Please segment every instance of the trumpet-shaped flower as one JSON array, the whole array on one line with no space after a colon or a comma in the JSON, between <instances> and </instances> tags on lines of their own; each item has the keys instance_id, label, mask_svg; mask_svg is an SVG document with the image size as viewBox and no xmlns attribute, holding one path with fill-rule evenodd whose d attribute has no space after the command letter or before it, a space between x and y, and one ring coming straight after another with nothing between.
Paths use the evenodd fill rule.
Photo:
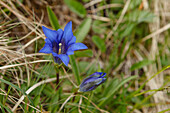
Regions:
<instances>
[{"instance_id":1,"label":"trumpet-shaped flower","mask_svg":"<svg viewBox=\"0 0 170 113\"><path fill-rule=\"evenodd\" d=\"M56 63L61 64L62 62L67 66L68 66L69 60L68 54L69 55L75 54L74 53L74 51L78 50L87 49L87 46L82 43L76 43L76 38L73 34L72 29L72 23L71 21L65 26L64 31L62 29L58 29L57 31L49 29L43 26L42 27L44 33L47 38L45 40L45 44L43 48L38 52L43 53L49 54L52 53L54 60Z\"/></svg>"},{"instance_id":2,"label":"trumpet-shaped flower","mask_svg":"<svg viewBox=\"0 0 170 113\"><path fill-rule=\"evenodd\" d=\"M88 77L84 79L80 85L79 90L79 91L84 92L90 91L96 89L98 86L106 81L106 78L104 78L106 75L106 73L100 72L96 72L94 73Z\"/></svg>"}]
</instances>

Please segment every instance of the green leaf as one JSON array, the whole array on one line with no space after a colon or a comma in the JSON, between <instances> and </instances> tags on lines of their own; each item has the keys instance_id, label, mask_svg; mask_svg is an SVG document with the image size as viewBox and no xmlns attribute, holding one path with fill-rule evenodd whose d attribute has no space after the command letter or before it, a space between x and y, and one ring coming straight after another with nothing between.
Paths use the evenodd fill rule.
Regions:
<instances>
[{"instance_id":1,"label":"green leaf","mask_svg":"<svg viewBox=\"0 0 170 113\"><path fill-rule=\"evenodd\" d=\"M35 107L39 104L40 100L40 95L38 95L34 98L33 102ZM30 107L29 110L30 113L34 110L34 109Z\"/></svg>"},{"instance_id":2,"label":"green leaf","mask_svg":"<svg viewBox=\"0 0 170 113\"><path fill-rule=\"evenodd\" d=\"M3 79L0 79L0 81L9 85L12 87L13 87L18 90L22 92L22 93L26 95L26 93L24 93L22 89L21 89L17 86L13 84L12 83L7 81Z\"/></svg>"},{"instance_id":3,"label":"green leaf","mask_svg":"<svg viewBox=\"0 0 170 113\"><path fill-rule=\"evenodd\" d=\"M60 24L59 26L58 20L51 8L48 6L47 7L48 16L51 26L54 28L52 29L58 30L60 28Z\"/></svg>"},{"instance_id":4,"label":"green leaf","mask_svg":"<svg viewBox=\"0 0 170 113\"><path fill-rule=\"evenodd\" d=\"M136 8L137 9L142 2L142 0L132 0L129 5L128 9L131 10Z\"/></svg>"},{"instance_id":5,"label":"green leaf","mask_svg":"<svg viewBox=\"0 0 170 113\"><path fill-rule=\"evenodd\" d=\"M111 92L114 88L116 88L119 83L119 79L117 78L113 78L115 79L109 80L107 81L105 87L105 91L103 93L102 97L104 97L105 98L109 92L110 94ZM101 98L101 100L102 100L102 99Z\"/></svg>"},{"instance_id":6,"label":"green leaf","mask_svg":"<svg viewBox=\"0 0 170 113\"><path fill-rule=\"evenodd\" d=\"M133 71L133 70L141 68L152 63L153 63L153 61L145 59L145 60L139 62L132 65L130 70Z\"/></svg>"},{"instance_id":7,"label":"green leaf","mask_svg":"<svg viewBox=\"0 0 170 113\"><path fill-rule=\"evenodd\" d=\"M168 109L163 110L157 113L167 113L165 112L170 111L169 107Z\"/></svg>"},{"instance_id":8,"label":"green leaf","mask_svg":"<svg viewBox=\"0 0 170 113\"><path fill-rule=\"evenodd\" d=\"M106 31L107 27L106 27L102 25L104 23L102 21L96 20L95 20L92 25L92 29L95 33L102 34Z\"/></svg>"},{"instance_id":9,"label":"green leaf","mask_svg":"<svg viewBox=\"0 0 170 113\"><path fill-rule=\"evenodd\" d=\"M90 62L80 61L82 62L77 62L79 63L79 67L80 73L85 73L83 72L87 73L84 71L88 71L86 70L87 66L91 63Z\"/></svg>"},{"instance_id":10,"label":"green leaf","mask_svg":"<svg viewBox=\"0 0 170 113\"><path fill-rule=\"evenodd\" d=\"M120 33L120 37L122 38L131 34L132 34L132 32L136 25L135 23L128 23L127 25L128 29L123 29L122 33Z\"/></svg>"},{"instance_id":11,"label":"green leaf","mask_svg":"<svg viewBox=\"0 0 170 113\"><path fill-rule=\"evenodd\" d=\"M83 0L83 2L89 2L91 0Z\"/></svg>"},{"instance_id":12,"label":"green leaf","mask_svg":"<svg viewBox=\"0 0 170 113\"><path fill-rule=\"evenodd\" d=\"M106 48L104 40L103 41L100 37L96 36L94 36L93 35L92 40L99 49L103 52L107 51L106 50Z\"/></svg>"},{"instance_id":13,"label":"green leaf","mask_svg":"<svg viewBox=\"0 0 170 113\"><path fill-rule=\"evenodd\" d=\"M1 103L0 102L1 109L3 113L5 113L4 108L9 112L7 113L12 113L12 111L7 107Z\"/></svg>"},{"instance_id":14,"label":"green leaf","mask_svg":"<svg viewBox=\"0 0 170 113\"><path fill-rule=\"evenodd\" d=\"M55 103L58 102L59 102L61 97L61 94L64 94L62 92L62 88L61 87L56 91L58 92L55 92L51 98L50 105L51 103L50 107L49 105L51 113L56 113L60 106L58 106L60 105Z\"/></svg>"},{"instance_id":15,"label":"green leaf","mask_svg":"<svg viewBox=\"0 0 170 113\"><path fill-rule=\"evenodd\" d=\"M144 22L148 22L146 23L153 22L153 18L156 16L154 14L148 11L135 10L133 11L126 16L128 17L124 17L128 19L128 21L135 22L139 23L137 24Z\"/></svg>"},{"instance_id":16,"label":"green leaf","mask_svg":"<svg viewBox=\"0 0 170 113\"><path fill-rule=\"evenodd\" d=\"M75 77L77 80L78 86L80 83L79 70L77 63L75 59L74 55L70 55L70 61L73 73L74 73Z\"/></svg>"},{"instance_id":17,"label":"green leaf","mask_svg":"<svg viewBox=\"0 0 170 113\"><path fill-rule=\"evenodd\" d=\"M75 56L78 57L92 57L93 55L93 54L92 50L88 49L89 50L79 51L75 52Z\"/></svg>"},{"instance_id":18,"label":"green leaf","mask_svg":"<svg viewBox=\"0 0 170 113\"><path fill-rule=\"evenodd\" d=\"M30 95L28 95L21 89L17 86L13 84L12 83L7 81L3 79L0 79L0 81L4 83L9 85L9 86L13 87L21 92L28 97L29 100L33 105L34 106L33 102L29 96Z\"/></svg>"},{"instance_id":19,"label":"green leaf","mask_svg":"<svg viewBox=\"0 0 170 113\"><path fill-rule=\"evenodd\" d=\"M75 0L64 0L65 4L68 6L71 11L75 13L79 16L83 18L84 17L86 16L86 10L83 5L79 2Z\"/></svg>"},{"instance_id":20,"label":"green leaf","mask_svg":"<svg viewBox=\"0 0 170 113\"><path fill-rule=\"evenodd\" d=\"M86 18L78 28L74 34L76 36L77 40L76 41L78 42L82 42L90 30L92 19L90 18Z\"/></svg>"},{"instance_id":21,"label":"green leaf","mask_svg":"<svg viewBox=\"0 0 170 113\"><path fill-rule=\"evenodd\" d=\"M129 77L124 79L120 82L119 83L115 88L111 88L109 92L108 94L107 92L107 94L103 100L103 102L102 100L99 104L99 107L103 105L104 105L112 99L109 98L113 97L114 93L126 83L131 80L137 78L137 76L131 76Z\"/></svg>"}]
</instances>

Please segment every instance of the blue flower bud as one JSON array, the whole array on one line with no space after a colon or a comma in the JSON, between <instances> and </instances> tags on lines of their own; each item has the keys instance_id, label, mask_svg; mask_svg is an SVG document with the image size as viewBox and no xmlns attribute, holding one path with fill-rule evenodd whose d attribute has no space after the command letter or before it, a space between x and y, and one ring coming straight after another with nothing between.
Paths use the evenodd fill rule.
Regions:
<instances>
[{"instance_id":1,"label":"blue flower bud","mask_svg":"<svg viewBox=\"0 0 170 113\"><path fill-rule=\"evenodd\" d=\"M106 78L104 78L106 75L106 73L100 72L96 72L94 73L88 77L84 79L80 85L79 90L79 91L84 92L90 91L95 89L101 84L105 82Z\"/></svg>"}]
</instances>

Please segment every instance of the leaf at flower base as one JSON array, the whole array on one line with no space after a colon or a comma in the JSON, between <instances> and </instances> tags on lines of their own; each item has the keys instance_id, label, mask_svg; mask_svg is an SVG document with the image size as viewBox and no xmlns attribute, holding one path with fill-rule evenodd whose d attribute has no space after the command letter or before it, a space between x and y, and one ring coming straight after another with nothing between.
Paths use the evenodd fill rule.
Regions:
<instances>
[{"instance_id":1,"label":"leaf at flower base","mask_svg":"<svg viewBox=\"0 0 170 113\"><path fill-rule=\"evenodd\" d=\"M54 28L52 29L58 30L60 28L60 24L59 26L58 20L51 8L48 6L47 7L48 16L51 26Z\"/></svg>"},{"instance_id":2,"label":"leaf at flower base","mask_svg":"<svg viewBox=\"0 0 170 113\"><path fill-rule=\"evenodd\" d=\"M146 59L145 60L138 62L132 65L130 70L133 71L133 70L141 68L152 63L153 63L153 61Z\"/></svg>"},{"instance_id":3,"label":"leaf at flower base","mask_svg":"<svg viewBox=\"0 0 170 113\"><path fill-rule=\"evenodd\" d=\"M92 19L90 18L86 18L78 28L75 32L74 35L75 35L77 39L76 42L82 42L83 41L90 30L91 25L92 21Z\"/></svg>"},{"instance_id":4,"label":"leaf at flower base","mask_svg":"<svg viewBox=\"0 0 170 113\"><path fill-rule=\"evenodd\" d=\"M79 51L75 52L75 56L78 57L92 57L93 55L93 54L92 50L88 49L89 50Z\"/></svg>"},{"instance_id":5,"label":"leaf at flower base","mask_svg":"<svg viewBox=\"0 0 170 113\"><path fill-rule=\"evenodd\" d=\"M99 49L103 52L107 51L106 50L106 48L104 40L103 41L100 37L96 36L94 36L93 35L92 40Z\"/></svg>"},{"instance_id":6,"label":"leaf at flower base","mask_svg":"<svg viewBox=\"0 0 170 113\"><path fill-rule=\"evenodd\" d=\"M79 2L75 0L64 0L65 4L69 7L69 9L75 13L79 16L83 18L84 17L86 16L86 10L83 5Z\"/></svg>"},{"instance_id":7,"label":"leaf at flower base","mask_svg":"<svg viewBox=\"0 0 170 113\"><path fill-rule=\"evenodd\" d=\"M73 73L74 73L75 77L77 80L78 86L80 83L80 79L79 72L79 68L75 59L74 55L70 55L69 58L70 56L70 61Z\"/></svg>"}]
</instances>

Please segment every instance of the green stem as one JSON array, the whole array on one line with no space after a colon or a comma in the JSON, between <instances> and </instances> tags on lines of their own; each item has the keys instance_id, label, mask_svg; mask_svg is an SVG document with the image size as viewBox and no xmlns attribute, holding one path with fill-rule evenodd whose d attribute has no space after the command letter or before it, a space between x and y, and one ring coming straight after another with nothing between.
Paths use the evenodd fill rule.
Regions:
<instances>
[{"instance_id":1,"label":"green stem","mask_svg":"<svg viewBox=\"0 0 170 113\"><path fill-rule=\"evenodd\" d=\"M58 90L60 86L59 83L60 82L59 79L59 74L60 68L62 65L61 63L60 65L56 64L53 60L55 71L56 69L56 87L57 85L56 92Z\"/></svg>"},{"instance_id":2,"label":"green stem","mask_svg":"<svg viewBox=\"0 0 170 113\"><path fill-rule=\"evenodd\" d=\"M56 73L56 84L57 86L56 90L58 90L60 86L59 83L59 73Z\"/></svg>"}]
</instances>

